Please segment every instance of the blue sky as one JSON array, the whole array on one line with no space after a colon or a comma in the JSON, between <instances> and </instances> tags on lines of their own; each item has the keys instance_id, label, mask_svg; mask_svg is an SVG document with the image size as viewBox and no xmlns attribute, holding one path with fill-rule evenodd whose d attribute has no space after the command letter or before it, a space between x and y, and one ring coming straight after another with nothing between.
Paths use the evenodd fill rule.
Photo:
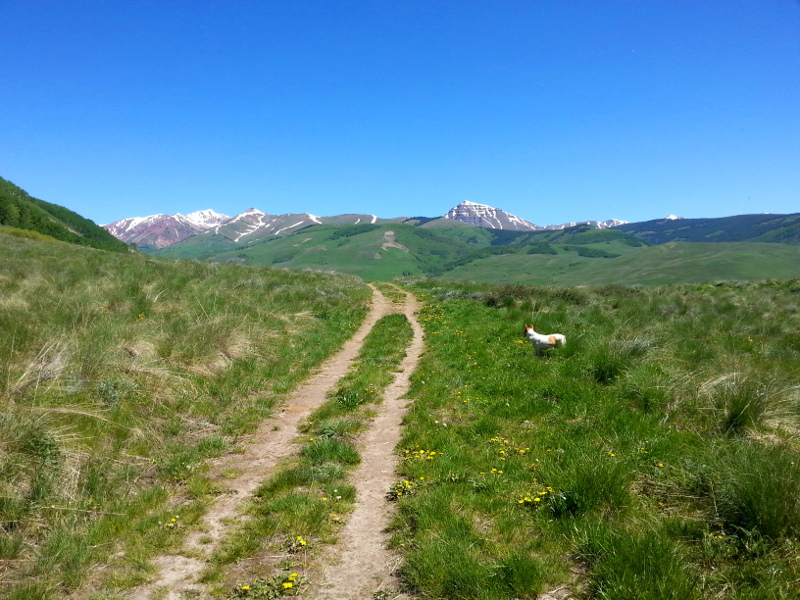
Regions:
<instances>
[{"instance_id":1,"label":"blue sky","mask_svg":"<svg viewBox=\"0 0 800 600\"><path fill-rule=\"evenodd\" d=\"M68 207L100 224L131 216L213 209L232 216L252 206L270 214L306 212L324 216L359 212L384 216L439 216L464 200L489 204L541 225L592 219L648 220L665 216L710 217L762 212L800 212L800 4L795 0L313 0L225 1L0 0L0 174L39 198Z\"/></svg>"}]
</instances>

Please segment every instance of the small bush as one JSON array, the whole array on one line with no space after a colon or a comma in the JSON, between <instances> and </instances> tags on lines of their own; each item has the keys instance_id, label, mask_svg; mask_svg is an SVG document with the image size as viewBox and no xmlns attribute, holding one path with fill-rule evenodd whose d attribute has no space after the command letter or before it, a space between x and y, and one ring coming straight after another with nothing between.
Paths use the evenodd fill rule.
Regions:
<instances>
[{"instance_id":1,"label":"small bush","mask_svg":"<svg viewBox=\"0 0 800 600\"><path fill-rule=\"evenodd\" d=\"M545 577L545 573L541 563L524 552L514 551L499 565L498 574L509 591L516 597L532 597L541 590Z\"/></svg>"}]
</instances>

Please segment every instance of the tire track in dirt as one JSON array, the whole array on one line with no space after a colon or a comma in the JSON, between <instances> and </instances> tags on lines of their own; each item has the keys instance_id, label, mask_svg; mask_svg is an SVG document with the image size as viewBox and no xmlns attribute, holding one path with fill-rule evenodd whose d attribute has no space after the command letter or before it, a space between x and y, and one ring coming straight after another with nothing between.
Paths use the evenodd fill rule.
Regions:
<instances>
[{"instance_id":1,"label":"tire track in dirt","mask_svg":"<svg viewBox=\"0 0 800 600\"><path fill-rule=\"evenodd\" d=\"M212 464L213 472L233 471L241 474L232 479L223 480L227 488L226 493L214 501L207 512L200 530L188 535L179 553L160 556L153 560L158 573L154 581L131 591L127 596L133 600L180 600L188 596L195 598L207 597L204 586L197 581L211 556L226 532L240 515L240 508L258 486L272 475L278 463L298 449L293 440L297 437L300 420L327 401L327 394L347 371L358 354L366 336L381 318L399 310L372 285L373 295L370 311L359 329L343 346L340 351L323 363L317 372L289 396L277 414L263 422L256 433L244 442L244 453L228 455ZM395 446L386 444L389 456ZM407 300L405 309L407 314L411 309Z\"/></svg>"},{"instance_id":2,"label":"tire track in dirt","mask_svg":"<svg viewBox=\"0 0 800 600\"><path fill-rule=\"evenodd\" d=\"M390 522L392 512L384 496L396 480L397 455L393 452L400 440L402 422L409 402L403 398L410 386L410 378L418 363L424 348L423 331L415 314L420 307L413 295L407 292L403 310L413 329L413 338L393 382L385 389L383 403L378 407L379 413L361 439L358 447L362 461L351 477L351 482L357 489L355 507L342 531L339 547L328 552L337 555L335 562L324 569L309 595L316 600L356 600L373 598L376 592L390 594L392 598L406 597L397 592L398 582L393 574L400 559L386 548L388 537L386 530Z\"/></svg>"}]
</instances>

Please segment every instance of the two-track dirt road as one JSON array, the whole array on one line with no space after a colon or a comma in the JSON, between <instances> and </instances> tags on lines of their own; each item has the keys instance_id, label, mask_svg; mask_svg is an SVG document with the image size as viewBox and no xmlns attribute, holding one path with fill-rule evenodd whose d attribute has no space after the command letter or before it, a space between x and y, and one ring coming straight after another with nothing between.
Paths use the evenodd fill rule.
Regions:
<instances>
[{"instance_id":1,"label":"two-track dirt road","mask_svg":"<svg viewBox=\"0 0 800 600\"><path fill-rule=\"evenodd\" d=\"M383 401L376 409L378 414L360 440L359 448L363 460L351 479L357 493L356 505L344 527L339 542L335 548L325 550L320 558L322 566L309 578L310 584L303 592L303 597L318 599L370 599L376 591L397 589L391 575L397 561L385 546L385 530L390 518L390 507L384 496L396 479L394 449L399 440L401 423L407 402L402 399L423 349L423 331L416 318L417 302L409 293L402 304L394 304L373 287L373 299L369 314L355 335L304 384L290 395L274 417L266 420L244 445L244 452L227 456L213 464L213 472L241 473L236 478L223 480L227 491L208 510L200 531L189 535L178 553L157 557L158 576L150 584L132 590L128 596L134 600L182 600L186 598L211 598L199 579L213 552L228 531L241 516L241 509L257 487L274 473L278 464L298 449L293 440L299 435L298 426L304 417L323 404L340 378L346 374L368 334L380 318L399 311L406 315L413 328L414 336L394 381L385 392Z\"/></svg>"}]
</instances>

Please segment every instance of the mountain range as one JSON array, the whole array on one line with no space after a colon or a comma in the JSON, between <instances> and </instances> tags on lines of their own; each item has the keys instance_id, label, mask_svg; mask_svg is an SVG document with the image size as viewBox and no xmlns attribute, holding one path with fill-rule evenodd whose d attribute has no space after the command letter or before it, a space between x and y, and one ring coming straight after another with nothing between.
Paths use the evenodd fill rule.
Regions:
<instances>
[{"instance_id":1,"label":"mountain range","mask_svg":"<svg viewBox=\"0 0 800 600\"><path fill-rule=\"evenodd\" d=\"M600 222L596 221L550 225L542 227L499 209L487 205L464 201L449 211L442 217L435 218L421 217L401 217L381 219L373 215L357 214L346 214L329 217L318 217L309 213L270 215L253 208L233 217L207 210L194 212L187 215L178 214L172 215L161 214L144 217L125 218L103 226L115 237L144 251L160 250L190 237L204 234L224 236L234 243L244 241L250 243L259 240L287 235L312 225L344 225L398 223L422 225L441 218L481 228L508 231L534 231L559 230L584 224L603 229L621 225L627 222L614 219Z\"/></svg>"},{"instance_id":2,"label":"mountain range","mask_svg":"<svg viewBox=\"0 0 800 600\"><path fill-rule=\"evenodd\" d=\"M333 270L375 280L388 280L404 276L442 277L487 282L590 284L613 282L661 284L714 279L782 279L800 276L800 214L786 215L753 214L709 219L684 219L673 215L636 224L615 220L540 226L493 207L466 201L451 209L442 217L400 217L382 220L375 216L353 214L325 217L303 214L269 215L252 208L232 218L211 211L173 216L165 215L111 224L126 241L137 243L143 251L165 258L234 262L246 265L268 265L296 269Z\"/></svg>"},{"instance_id":3,"label":"mountain range","mask_svg":"<svg viewBox=\"0 0 800 600\"><path fill-rule=\"evenodd\" d=\"M182 215L155 215L148 217L124 219L103 228L64 207L34 198L12 183L0 177L0 233L48 242L56 240L107 250L125 252L134 250L109 232L158 257L335 271L356 275L370 280L386 281L407 275L481 282L572 285L639 284L657 285L722 280L800 279L800 214L779 215L755 214L706 219L683 219L671 215L662 219L636 223L616 221L572 223L542 227L496 208L465 201L441 217L403 217L380 219L373 215L348 214L329 217L301 214L269 215L253 208L233 217L208 210Z\"/></svg>"}]
</instances>

